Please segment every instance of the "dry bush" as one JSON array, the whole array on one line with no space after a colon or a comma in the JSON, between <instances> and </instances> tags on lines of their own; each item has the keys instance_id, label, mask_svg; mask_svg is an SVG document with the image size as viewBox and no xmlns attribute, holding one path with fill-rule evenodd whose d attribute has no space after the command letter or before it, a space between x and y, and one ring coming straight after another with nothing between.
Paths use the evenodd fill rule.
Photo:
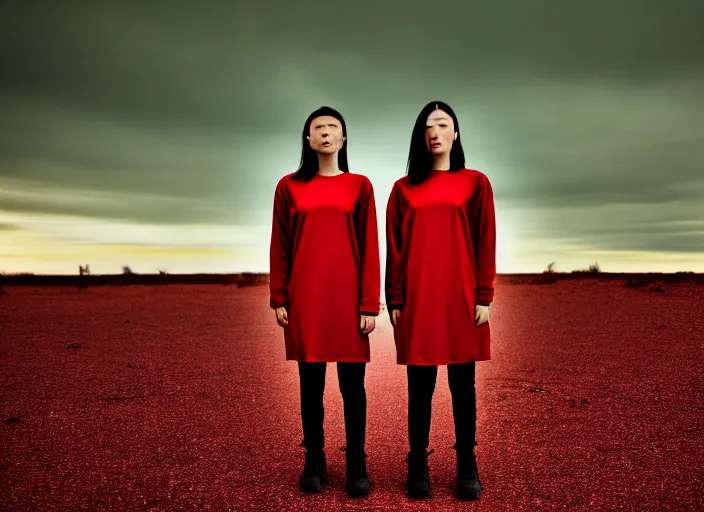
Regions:
<instances>
[{"instance_id":1,"label":"dry bush","mask_svg":"<svg viewBox=\"0 0 704 512\"><path fill-rule=\"evenodd\" d=\"M553 284L557 282L557 278L556 273L554 270L555 262L551 262L548 266L546 270L535 280L536 284Z\"/></svg>"},{"instance_id":2,"label":"dry bush","mask_svg":"<svg viewBox=\"0 0 704 512\"><path fill-rule=\"evenodd\" d=\"M596 261L594 264L589 266L588 271L591 273L597 273L601 271L598 263Z\"/></svg>"}]
</instances>

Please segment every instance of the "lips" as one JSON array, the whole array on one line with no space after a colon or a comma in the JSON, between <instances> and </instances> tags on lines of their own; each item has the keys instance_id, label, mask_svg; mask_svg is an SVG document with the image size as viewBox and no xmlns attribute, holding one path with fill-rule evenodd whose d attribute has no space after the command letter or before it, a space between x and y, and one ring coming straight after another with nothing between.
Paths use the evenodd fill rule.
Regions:
<instances>
[{"instance_id":1,"label":"lips","mask_svg":"<svg viewBox=\"0 0 704 512\"><path fill-rule=\"evenodd\" d=\"M441 145L441 143L434 143L433 142L432 147L440 147Z\"/></svg>"}]
</instances>

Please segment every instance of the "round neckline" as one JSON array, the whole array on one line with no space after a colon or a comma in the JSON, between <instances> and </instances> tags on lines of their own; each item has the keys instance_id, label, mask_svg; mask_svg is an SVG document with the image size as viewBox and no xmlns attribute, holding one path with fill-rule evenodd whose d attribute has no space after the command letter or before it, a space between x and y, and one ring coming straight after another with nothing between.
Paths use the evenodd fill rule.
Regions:
<instances>
[{"instance_id":1,"label":"round neckline","mask_svg":"<svg viewBox=\"0 0 704 512\"><path fill-rule=\"evenodd\" d=\"M315 176L323 178L335 178L348 173L343 171L341 173L333 175L327 175L321 174L318 172L316 172Z\"/></svg>"}]
</instances>

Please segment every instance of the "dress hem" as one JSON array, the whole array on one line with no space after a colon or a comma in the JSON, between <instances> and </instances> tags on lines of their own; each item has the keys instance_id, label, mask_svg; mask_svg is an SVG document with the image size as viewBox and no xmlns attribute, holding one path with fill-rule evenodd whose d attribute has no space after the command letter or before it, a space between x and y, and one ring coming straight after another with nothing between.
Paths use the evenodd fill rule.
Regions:
<instances>
[{"instance_id":1,"label":"dress hem","mask_svg":"<svg viewBox=\"0 0 704 512\"><path fill-rule=\"evenodd\" d=\"M370 359L354 358L323 358L325 357L317 358L303 358L287 357L286 359L287 361L308 362L358 362L370 363Z\"/></svg>"},{"instance_id":2,"label":"dress hem","mask_svg":"<svg viewBox=\"0 0 704 512\"><path fill-rule=\"evenodd\" d=\"M431 362L423 360L424 361L407 361L405 362L397 361L397 364L407 366L407 365L422 366L445 366L451 364L462 364L472 362L490 361L492 358L477 358L473 359L454 361L439 361Z\"/></svg>"}]
</instances>

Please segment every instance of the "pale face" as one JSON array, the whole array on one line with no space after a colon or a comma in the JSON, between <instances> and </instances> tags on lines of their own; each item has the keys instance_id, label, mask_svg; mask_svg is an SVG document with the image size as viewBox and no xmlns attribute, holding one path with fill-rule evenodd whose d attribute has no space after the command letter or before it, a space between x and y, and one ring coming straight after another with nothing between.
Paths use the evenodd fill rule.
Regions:
<instances>
[{"instance_id":1,"label":"pale face","mask_svg":"<svg viewBox=\"0 0 704 512\"><path fill-rule=\"evenodd\" d=\"M342 148L343 144L346 139L343 135L342 126L339 120L331 116L320 116L312 120L309 130L310 134L307 138L312 149L319 153L326 154L334 154Z\"/></svg>"},{"instance_id":2,"label":"pale face","mask_svg":"<svg viewBox=\"0 0 704 512\"><path fill-rule=\"evenodd\" d=\"M428 116L426 123L425 139L428 150L434 155L441 155L450 152L454 141L458 137L454 129L454 123L452 117L442 110L437 109Z\"/></svg>"}]
</instances>

